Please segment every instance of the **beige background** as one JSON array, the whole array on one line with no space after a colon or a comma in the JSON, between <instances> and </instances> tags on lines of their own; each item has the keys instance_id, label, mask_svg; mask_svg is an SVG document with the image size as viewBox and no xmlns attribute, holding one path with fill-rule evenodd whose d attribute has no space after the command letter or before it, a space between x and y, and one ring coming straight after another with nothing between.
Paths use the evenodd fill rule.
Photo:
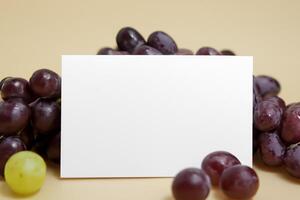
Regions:
<instances>
[{"instance_id":1,"label":"beige background","mask_svg":"<svg viewBox=\"0 0 300 200\"><path fill-rule=\"evenodd\" d=\"M119 1L111 0L24 0L0 0L0 78L7 76L20 76L28 78L35 69L46 67L59 72L60 68L60 55L65 54L95 54L100 47L107 46L115 46L115 35L120 28L128 25L137 28L146 37L154 30L164 30L174 37L180 47L192 48L195 52L199 47L209 45L219 49L230 48L240 55L254 55L255 74L266 74L274 76L280 80L283 90L281 95L288 102L300 101L299 85L300 51L300 1L296 0L282 1L274 0L264 1L254 0L250 1L230 0L224 1L218 0L188 0L184 1L166 0L154 0L150 1L136 0ZM40 192L28 199L95 199L118 200L172 200L170 189L171 179L127 179L59 180L56 169L51 168L45 184ZM269 199L299 199L300 191L299 187L300 181L295 179L291 178L279 169L267 169L257 162L256 168L260 178L261 184L258 194L254 199L264 200ZM15 198L4 183L0 181L0 199L11 199ZM214 189L208 199L224 199L224 197Z\"/></svg>"}]
</instances>

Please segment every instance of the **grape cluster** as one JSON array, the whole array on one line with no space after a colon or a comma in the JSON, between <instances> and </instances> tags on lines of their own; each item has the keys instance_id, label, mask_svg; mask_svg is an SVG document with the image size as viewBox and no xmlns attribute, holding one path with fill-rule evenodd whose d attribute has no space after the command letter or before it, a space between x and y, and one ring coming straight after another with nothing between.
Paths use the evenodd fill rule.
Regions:
<instances>
[{"instance_id":1,"label":"grape cluster","mask_svg":"<svg viewBox=\"0 0 300 200\"><path fill-rule=\"evenodd\" d=\"M300 103L296 103L286 106L285 101L278 96L281 86L277 80L269 76L262 75L254 77L253 98L253 154L259 149L260 154L265 164L272 166L278 166L283 164L291 175L300 178ZM129 27L124 27L118 32L116 37L117 45L115 49L107 47L100 49L97 54L100 55L194 55L191 50L178 47L174 39L169 35L162 31L156 31L150 34L146 41L136 29ZM226 50L219 51L211 47L203 47L197 50L195 55L236 55L230 50Z\"/></svg>"},{"instance_id":2,"label":"grape cluster","mask_svg":"<svg viewBox=\"0 0 300 200\"><path fill-rule=\"evenodd\" d=\"M276 166L284 165L289 174L300 179L300 103L295 103L286 105L284 100L278 96L281 87L278 81L272 77L262 75L253 77L253 155L258 151L265 165ZM124 27L116 35L117 48L103 47L98 51L97 55L194 55L193 51L183 48L179 48L173 38L163 31L156 31L150 34L147 40L135 29L131 27ZM184 189L177 189L176 178L173 187L174 196L179 200L184 199L205 199L209 191L206 179L201 170L192 168L183 171L178 174L179 183L183 183L183 188L190 192L186 194L179 192ZM202 167L210 177L213 184L219 184L222 189L226 191L228 188L224 180L224 184L221 184L219 169L220 170L227 165L223 163L221 165L215 164L220 168L213 170L205 169L205 163ZM234 56L235 53L227 49L219 51L211 47L202 47L196 51L195 55L225 55ZM233 179L227 182L231 183L241 178L235 171L243 172L248 170L249 177L254 177L253 172L246 167L232 167L232 171L227 173L228 179ZM242 188L236 189L232 192L228 191L227 195L233 198L241 198L241 192L248 193ZM213 162L214 158L218 164L218 162L225 162L224 156L216 156L205 162ZM193 192L194 188L203 188L200 193L197 189ZM253 188L248 190L256 191L256 183ZM237 161L231 158L232 163L237 164ZM233 164L228 161L228 165ZM251 196L251 191L247 194Z\"/></svg>"},{"instance_id":3,"label":"grape cluster","mask_svg":"<svg viewBox=\"0 0 300 200\"><path fill-rule=\"evenodd\" d=\"M35 151L45 158L47 158L56 163L60 163L60 124L61 110L60 106L61 86L61 77L56 73L47 69L40 69L33 73L29 81L25 79L16 77L8 77L3 79L0 84L1 98L4 100L0 102L0 176L4 176L4 168L7 161L12 155L20 151L29 150Z\"/></svg>"},{"instance_id":4,"label":"grape cluster","mask_svg":"<svg viewBox=\"0 0 300 200\"><path fill-rule=\"evenodd\" d=\"M207 155L202 162L201 168L188 168L184 169L178 173L175 177L173 181L172 188L173 195L176 200L202 200L206 199L209 194L211 184L217 186L222 190L224 194L230 198L237 199L248 199L254 196L258 190L259 184L259 180L257 175L255 171L251 168L247 166L241 164L239 160L235 156L228 152L224 151L217 151Z\"/></svg>"},{"instance_id":5,"label":"grape cluster","mask_svg":"<svg viewBox=\"0 0 300 200\"><path fill-rule=\"evenodd\" d=\"M97 55L194 55L193 51L183 48L178 48L178 47L175 41L171 36L166 33L162 31L156 31L150 34L146 41L143 36L135 29L131 27L123 27L117 34L116 38L117 48L105 47L101 48L97 53ZM201 47L196 53L196 55L235 55L235 53L230 50L226 49L219 51L211 47Z\"/></svg>"},{"instance_id":6,"label":"grape cluster","mask_svg":"<svg viewBox=\"0 0 300 200\"><path fill-rule=\"evenodd\" d=\"M47 69L40 69L33 73L29 81L25 79L16 77L6 77L0 83L1 97L4 101L0 101L0 176L4 175L5 168L7 168L8 182L19 193L27 193L36 191L42 184L46 170L43 161L37 156L33 155L31 151L35 151L45 158L56 163L60 163L60 126L61 108L60 104L61 90L61 77L56 73ZM264 163L270 166L277 166L284 165L288 173L295 177L300 178L300 103L285 104L284 100L278 97L281 88L279 82L270 76L255 76L253 81L253 154L259 152ZM250 198L256 194L259 184L258 176L252 168L242 165L236 157L228 152L218 151L208 155L203 159L201 168L188 168L179 172L173 180L172 189L175 200L204 200L209 194L211 185L217 185L228 197L236 199L245 199ZM150 34L147 40L136 30L131 27L124 27L117 33L116 40L117 48L104 47L98 51L96 55L194 55L192 50L178 47L174 39L164 31L156 31ZM24 160L28 159L28 155L37 168L41 169L39 178L31 188L25 185L25 189L20 187L19 183L25 180L16 176L16 169L26 171ZM195 55L225 55L234 56L235 53L227 49L219 51L211 47L203 47L197 50ZM32 179L36 171L27 172L27 180ZM24 150L31 150L30 152Z\"/></svg>"},{"instance_id":7,"label":"grape cluster","mask_svg":"<svg viewBox=\"0 0 300 200\"><path fill-rule=\"evenodd\" d=\"M264 163L269 166L279 166L283 165L286 169L288 173L295 177L300 178L300 103L294 103L286 105L284 100L282 98L278 97L281 87L277 80L269 76L258 76L254 78L254 82L253 123L254 121L253 130L253 153L258 151L261 158Z\"/></svg>"}]
</instances>

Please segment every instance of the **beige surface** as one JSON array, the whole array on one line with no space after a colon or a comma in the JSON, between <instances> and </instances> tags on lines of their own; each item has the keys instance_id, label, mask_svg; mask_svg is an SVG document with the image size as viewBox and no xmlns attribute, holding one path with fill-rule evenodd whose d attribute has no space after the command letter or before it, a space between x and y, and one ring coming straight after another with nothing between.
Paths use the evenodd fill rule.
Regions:
<instances>
[{"instance_id":1,"label":"beige surface","mask_svg":"<svg viewBox=\"0 0 300 200\"><path fill-rule=\"evenodd\" d=\"M255 73L272 75L278 78L282 84L283 88L281 95L289 102L300 100L299 86L300 50L300 1L296 0L285 1L269 0L236 1L196 0L191 1L159 0L146 1L140 0L115 1L93 0L41 0L28 0L24 1L10 0L0 0L0 78L10 75L15 76L29 77L34 70L45 66L59 72L60 66L60 54L94 54L101 46L115 46L115 33L122 27L128 25L138 28L146 36L154 30L164 30L173 36L177 40L179 47L186 47L195 50L199 47L209 45L218 48L230 48L240 55L253 55L255 60ZM29 199L88 199L123 200L171 200L170 185L172 179L127 179L59 180L56 172L50 169L45 185L41 191ZM266 168L256 167L261 183L258 195L253 199L264 200L269 199L276 200L288 198L292 200L299 199L300 191L299 187L300 181L290 178L285 173L272 170ZM5 184L0 182L0 199L11 199L16 198L10 192ZM213 190L208 199L225 199ZM79 93L84 95L84 90Z\"/></svg>"}]
</instances>

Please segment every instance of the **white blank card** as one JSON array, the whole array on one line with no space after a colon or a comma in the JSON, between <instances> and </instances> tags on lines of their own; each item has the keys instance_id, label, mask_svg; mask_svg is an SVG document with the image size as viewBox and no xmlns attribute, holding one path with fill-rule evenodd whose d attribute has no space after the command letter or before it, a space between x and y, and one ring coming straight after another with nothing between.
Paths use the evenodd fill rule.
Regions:
<instances>
[{"instance_id":1,"label":"white blank card","mask_svg":"<svg viewBox=\"0 0 300 200\"><path fill-rule=\"evenodd\" d=\"M62 56L62 134L61 177L65 178L126 177L172 177L180 170L187 167L200 167L202 159L210 152L218 150L229 151L238 157L243 164L252 166L252 57L226 56Z\"/></svg>"}]
</instances>

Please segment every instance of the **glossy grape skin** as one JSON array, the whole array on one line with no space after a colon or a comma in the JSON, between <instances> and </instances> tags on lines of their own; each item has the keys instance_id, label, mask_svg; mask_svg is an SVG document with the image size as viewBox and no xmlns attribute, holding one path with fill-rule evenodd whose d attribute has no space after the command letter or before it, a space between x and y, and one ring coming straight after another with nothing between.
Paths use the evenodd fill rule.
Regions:
<instances>
[{"instance_id":1,"label":"glossy grape skin","mask_svg":"<svg viewBox=\"0 0 300 200\"><path fill-rule=\"evenodd\" d=\"M215 49L211 47L203 47L199 49L196 53L196 55L221 55L220 52L219 52Z\"/></svg>"},{"instance_id":2,"label":"glossy grape skin","mask_svg":"<svg viewBox=\"0 0 300 200\"><path fill-rule=\"evenodd\" d=\"M269 101L260 101L256 106L254 112L254 123L256 128L261 131L265 132L277 129L280 125L282 117L282 113L280 107L277 105Z\"/></svg>"},{"instance_id":3,"label":"glossy grape skin","mask_svg":"<svg viewBox=\"0 0 300 200\"><path fill-rule=\"evenodd\" d=\"M1 92L2 86L5 80L12 78L14 77L6 77L4 78L0 81L0 90Z\"/></svg>"},{"instance_id":4,"label":"glossy grape skin","mask_svg":"<svg viewBox=\"0 0 300 200\"><path fill-rule=\"evenodd\" d=\"M221 52L221 56L222 55L235 56L236 55L233 51L228 49L223 49L225 50L221 50L220 54Z\"/></svg>"},{"instance_id":5,"label":"glossy grape skin","mask_svg":"<svg viewBox=\"0 0 300 200\"><path fill-rule=\"evenodd\" d=\"M33 152L29 151L23 151L17 153L10 157L5 167L5 180L8 185L12 191L20 195L30 195L37 192L42 186L45 180L46 174L46 165L44 160L37 154Z\"/></svg>"},{"instance_id":6,"label":"glossy grape skin","mask_svg":"<svg viewBox=\"0 0 300 200\"><path fill-rule=\"evenodd\" d=\"M281 98L277 96L267 96L262 100L271 102L279 106L282 112L283 114L286 108L286 104L285 101Z\"/></svg>"},{"instance_id":7,"label":"glossy grape skin","mask_svg":"<svg viewBox=\"0 0 300 200\"><path fill-rule=\"evenodd\" d=\"M221 176L219 186L226 196L227 196L234 199L248 199L254 196L256 193L258 189L259 185L259 179L255 171L251 168L247 166L241 165L237 165L226 169Z\"/></svg>"},{"instance_id":8,"label":"glossy grape skin","mask_svg":"<svg viewBox=\"0 0 300 200\"><path fill-rule=\"evenodd\" d=\"M61 143L61 134L59 133L55 135L53 136L55 137L52 137L47 147L47 158L52 161L59 164L60 162L60 155L61 145L60 147Z\"/></svg>"},{"instance_id":9,"label":"glossy grape skin","mask_svg":"<svg viewBox=\"0 0 300 200\"><path fill-rule=\"evenodd\" d=\"M128 55L130 54L126 51L118 51L114 49L107 47L103 47L105 48L101 48L97 53L97 55Z\"/></svg>"},{"instance_id":10,"label":"glossy grape skin","mask_svg":"<svg viewBox=\"0 0 300 200\"><path fill-rule=\"evenodd\" d=\"M12 98L20 98L27 102L30 102L32 99L32 97L28 81L22 78L7 78L3 83L1 90L1 95L2 99L6 100Z\"/></svg>"},{"instance_id":11,"label":"glossy grape skin","mask_svg":"<svg viewBox=\"0 0 300 200\"><path fill-rule=\"evenodd\" d=\"M267 96L265 95L274 96L278 95L281 89L280 83L274 78L269 76L263 75L259 75L261 76L256 76L256 82L255 82L260 91L261 96Z\"/></svg>"},{"instance_id":12,"label":"glossy grape skin","mask_svg":"<svg viewBox=\"0 0 300 200\"><path fill-rule=\"evenodd\" d=\"M260 154L263 161L266 165L273 166L279 166L283 163L283 159L285 154L286 148L284 144L281 140L277 132L271 132L269 133L261 133L259 137L259 144Z\"/></svg>"},{"instance_id":13,"label":"glossy grape skin","mask_svg":"<svg viewBox=\"0 0 300 200\"><path fill-rule=\"evenodd\" d=\"M136 47L140 46L145 44L145 40L141 34L135 29L131 27L123 27L118 33L116 37L116 40L119 50L123 51L127 51L130 53L132 53Z\"/></svg>"},{"instance_id":14,"label":"glossy grape skin","mask_svg":"<svg viewBox=\"0 0 300 200\"><path fill-rule=\"evenodd\" d=\"M180 48L180 50L179 48L175 54L178 55L194 55L193 51L189 50L190 49Z\"/></svg>"},{"instance_id":15,"label":"glossy grape skin","mask_svg":"<svg viewBox=\"0 0 300 200\"><path fill-rule=\"evenodd\" d=\"M299 104L296 104L289 106L286 110L283 116L282 128L281 135L282 139L289 144L296 143L300 142L300 106Z\"/></svg>"},{"instance_id":16,"label":"glossy grape skin","mask_svg":"<svg viewBox=\"0 0 300 200\"><path fill-rule=\"evenodd\" d=\"M284 158L284 164L286 169L289 174L295 177L300 178L300 144L295 144L288 147Z\"/></svg>"},{"instance_id":17,"label":"glossy grape skin","mask_svg":"<svg viewBox=\"0 0 300 200\"><path fill-rule=\"evenodd\" d=\"M39 133L43 134L44 133L48 133L59 128L60 126L60 115L61 115L59 106L56 101L49 100L45 99L39 99L37 103L33 106L32 111L32 124L35 130L36 129Z\"/></svg>"},{"instance_id":18,"label":"glossy grape skin","mask_svg":"<svg viewBox=\"0 0 300 200\"><path fill-rule=\"evenodd\" d=\"M228 152L222 151L217 151L207 155L203 160L202 163L202 168L210 178L211 181L213 185L218 185L219 181L219 179L224 170L235 165L241 164L240 162L235 156Z\"/></svg>"},{"instance_id":19,"label":"glossy grape skin","mask_svg":"<svg viewBox=\"0 0 300 200\"><path fill-rule=\"evenodd\" d=\"M13 136L9 136L11 137L3 138L0 142L0 176L3 176L4 174L4 168L7 161L10 157L11 156L17 152L25 150L26 148L25 144L23 143L19 137Z\"/></svg>"},{"instance_id":20,"label":"glossy grape skin","mask_svg":"<svg viewBox=\"0 0 300 200\"><path fill-rule=\"evenodd\" d=\"M162 53L156 49L146 45L142 45L138 47L137 47L132 54L133 55L162 55Z\"/></svg>"},{"instance_id":21,"label":"glossy grape skin","mask_svg":"<svg viewBox=\"0 0 300 200\"><path fill-rule=\"evenodd\" d=\"M178 50L177 45L173 38L171 36L164 32L160 31L156 31L152 33L151 33L149 37L148 36L147 45L148 45L156 49L162 53L162 54L167 55L175 54L177 51Z\"/></svg>"},{"instance_id":22,"label":"glossy grape skin","mask_svg":"<svg viewBox=\"0 0 300 200\"><path fill-rule=\"evenodd\" d=\"M209 178L205 173L203 170L196 168L186 168L178 173L175 177L172 184L172 190L175 200L202 200L206 199L209 194L210 189L211 185Z\"/></svg>"},{"instance_id":23,"label":"glossy grape skin","mask_svg":"<svg viewBox=\"0 0 300 200\"><path fill-rule=\"evenodd\" d=\"M6 79L13 78L11 77L7 77L3 78L0 82L0 92L2 88L2 86L3 84Z\"/></svg>"},{"instance_id":24,"label":"glossy grape skin","mask_svg":"<svg viewBox=\"0 0 300 200\"><path fill-rule=\"evenodd\" d=\"M29 122L30 118L30 111L29 107L25 104L21 102L15 101L3 101L1 102L0 103L0 133L4 135L8 135L15 134L19 131L26 127Z\"/></svg>"},{"instance_id":25,"label":"glossy grape skin","mask_svg":"<svg viewBox=\"0 0 300 200\"><path fill-rule=\"evenodd\" d=\"M46 69L40 69L36 71L35 71L31 77L29 82L30 86L31 89L34 94L39 97L45 97L49 98L56 97L60 97L61 93L61 80L60 76L56 73L50 70Z\"/></svg>"}]
</instances>

